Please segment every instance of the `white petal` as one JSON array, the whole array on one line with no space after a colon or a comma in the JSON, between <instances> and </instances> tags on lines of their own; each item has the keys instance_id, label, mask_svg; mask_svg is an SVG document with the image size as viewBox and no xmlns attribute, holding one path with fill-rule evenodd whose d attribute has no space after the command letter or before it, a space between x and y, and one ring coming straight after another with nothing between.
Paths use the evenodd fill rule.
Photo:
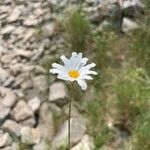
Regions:
<instances>
[{"instance_id":1,"label":"white petal","mask_svg":"<svg viewBox=\"0 0 150 150\"><path fill-rule=\"evenodd\" d=\"M84 74L80 76L79 79L86 80L84 79L89 80L93 80L93 78L91 76Z\"/></svg>"},{"instance_id":2,"label":"white petal","mask_svg":"<svg viewBox=\"0 0 150 150\"><path fill-rule=\"evenodd\" d=\"M96 64L94 63L90 63L92 64L89 64L79 69L81 70L78 71L85 71L90 69L96 66Z\"/></svg>"},{"instance_id":3,"label":"white petal","mask_svg":"<svg viewBox=\"0 0 150 150\"><path fill-rule=\"evenodd\" d=\"M70 78L67 76L60 74L56 77L59 79L66 80L66 81L70 81Z\"/></svg>"},{"instance_id":4,"label":"white petal","mask_svg":"<svg viewBox=\"0 0 150 150\"><path fill-rule=\"evenodd\" d=\"M77 66L77 70L81 70L79 69L81 68L87 63L88 59L89 58L83 58L79 64Z\"/></svg>"},{"instance_id":5,"label":"white petal","mask_svg":"<svg viewBox=\"0 0 150 150\"><path fill-rule=\"evenodd\" d=\"M85 81L83 80L77 80L78 84L80 85L82 90L86 90L87 89L87 85Z\"/></svg>"},{"instance_id":6,"label":"white petal","mask_svg":"<svg viewBox=\"0 0 150 150\"><path fill-rule=\"evenodd\" d=\"M53 67L60 70L64 72L66 72L66 71L65 67L59 64L55 63L53 63L52 66Z\"/></svg>"},{"instance_id":7,"label":"white petal","mask_svg":"<svg viewBox=\"0 0 150 150\"><path fill-rule=\"evenodd\" d=\"M66 69L67 70L71 69L70 68L70 63L69 59L67 59L64 55L60 57L64 64L64 66Z\"/></svg>"},{"instance_id":8,"label":"white petal","mask_svg":"<svg viewBox=\"0 0 150 150\"><path fill-rule=\"evenodd\" d=\"M50 69L49 72L53 74L58 74L63 72L57 69Z\"/></svg>"},{"instance_id":9,"label":"white petal","mask_svg":"<svg viewBox=\"0 0 150 150\"><path fill-rule=\"evenodd\" d=\"M70 64L69 69L75 69L75 65L77 57L77 53L75 52L73 52L71 58L68 60L70 61L69 64L69 66Z\"/></svg>"},{"instance_id":10,"label":"white petal","mask_svg":"<svg viewBox=\"0 0 150 150\"><path fill-rule=\"evenodd\" d=\"M83 75L89 75L90 74L97 75L97 72L95 71L87 70L85 71L81 71L80 74Z\"/></svg>"}]
</instances>

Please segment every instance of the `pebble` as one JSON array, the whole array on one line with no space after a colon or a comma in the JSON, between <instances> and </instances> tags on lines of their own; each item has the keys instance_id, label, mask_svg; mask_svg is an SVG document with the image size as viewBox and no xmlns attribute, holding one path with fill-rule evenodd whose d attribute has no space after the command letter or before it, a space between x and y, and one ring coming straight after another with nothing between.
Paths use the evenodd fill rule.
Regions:
<instances>
[{"instance_id":1,"label":"pebble","mask_svg":"<svg viewBox=\"0 0 150 150\"><path fill-rule=\"evenodd\" d=\"M18 121L22 121L31 117L33 117L33 111L31 109L24 100L22 100L18 101L18 102L15 106L12 111L12 115L15 120Z\"/></svg>"},{"instance_id":2,"label":"pebble","mask_svg":"<svg viewBox=\"0 0 150 150\"><path fill-rule=\"evenodd\" d=\"M2 128L3 130L7 132L13 136L16 135L14 136L19 137L21 134L21 125L20 125L16 122L12 120L8 119L3 123Z\"/></svg>"},{"instance_id":3,"label":"pebble","mask_svg":"<svg viewBox=\"0 0 150 150\"><path fill-rule=\"evenodd\" d=\"M23 127L21 131L21 139L23 143L33 145L31 144L36 144L40 142L41 138L40 132L38 128L35 128Z\"/></svg>"}]
</instances>

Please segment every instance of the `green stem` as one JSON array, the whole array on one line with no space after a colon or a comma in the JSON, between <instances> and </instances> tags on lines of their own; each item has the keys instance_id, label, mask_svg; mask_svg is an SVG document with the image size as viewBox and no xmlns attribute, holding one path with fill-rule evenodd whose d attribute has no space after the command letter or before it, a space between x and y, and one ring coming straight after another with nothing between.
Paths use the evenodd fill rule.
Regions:
<instances>
[{"instance_id":1,"label":"green stem","mask_svg":"<svg viewBox=\"0 0 150 150\"><path fill-rule=\"evenodd\" d=\"M71 130L70 132L71 128L70 126L71 122L70 124L71 120L70 122L71 116L71 104L73 96L72 97L73 87L73 82L70 86L70 90L69 103L69 112L68 125L68 150L71 150L71 144L70 139L71 135L70 137L71 133Z\"/></svg>"}]
</instances>

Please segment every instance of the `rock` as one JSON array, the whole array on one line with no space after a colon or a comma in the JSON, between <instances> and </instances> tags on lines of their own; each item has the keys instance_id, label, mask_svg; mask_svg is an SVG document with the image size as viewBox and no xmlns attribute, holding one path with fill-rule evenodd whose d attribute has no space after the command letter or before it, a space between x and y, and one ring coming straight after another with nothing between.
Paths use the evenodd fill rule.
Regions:
<instances>
[{"instance_id":1,"label":"rock","mask_svg":"<svg viewBox=\"0 0 150 150\"><path fill-rule=\"evenodd\" d=\"M48 88L48 85L46 79L44 75L40 75L33 78L33 84L34 88L40 92L46 92Z\"/></svg>"},{"instance_id":2,"label":"rock","mask_svg":"<svg viewBox=\"0 0 150 150\"><path fill-rule=\"evenodd\" d=\"M56 24L54 23L48 23L44 25L43 24L42 31L43 35L46 37L52 36L55 32L55 30Z\"/></svg>"},{"instance_id":3,"label":"rock","mask_svg":"<svg viewBox=\"0 0 150 150\"><path fill-rule=\"evenodd\" d=\"M10 91L8 92L7 92L5 96L2 100L2 104L7 107L11 107L10 108L14 106L17 101L17 97L15 93L11 91Z\"/></svg>"},{"instance_id":4,"label":"rock","mask_svg":"<svg viewBox=\"0 0 150 150\"><path fill-rule=\"evenodd\" d=\"M2 28L0 33L3 34L10 34L15 28L16 27L11 25L7 25L3 28Z\"/></svg>"},{"instance_id":5,"label":"rock","mask_svg":"<svg viewBox=\"0 0 150 150\"><path fill-rule=\"evenodd\" d=\"M21 88L24 90L31 89L33 86L32 82L29 78L28 80L26 80L21 84Z\"/></svg>"},{"instance_id":6,"label":"rock","mask_svg":"<svg viewBox=\"0 0 150 150\"><path fill-rule=\"evenodd\" d=\"M8 133L3 133L5 134L0 135L0 148L11 145L12 143L12 139Z\"/></svg>"},{"instance_id":7,"label":"rock","mask_svg":"<svg viewBox=\"0 0 150 150\"><path fill-rule=\"evenodd\" d=\"M17 74L21 73L22 69L23 69L24 65L20 63L18 63L14 65L10 65L10 69L13 74L13 75L17 75Z\"/></svg>"},{"instance_id":8,"label":"rock","mask_svg":"<svg viewBox=\"0 0 150 150\"><path fill-rule=\"evenodd\" d=\"M3 68L0 67L0 83L2 83L6 81L9 76L9 75L8 71L3 69Z\"/></svg>"},{"instance_id":9,"label":"rock","mask_svg":"<svg viewBox=\"0 0 150 150\"><path fill-rule=\"evenodd\" d=\"M20 56L26 58L30 58L34 55L33 54L31 51L27 50L17 50L16 53L17 56Z\"/></svg>"},{"instance_id":10,"label":"rock","mask_svg":"<svg viewBox=\"0 0 150 150\"><path fill-rule=\"evenodd\" d=\"M39 121L38 128L42 130L39 131L41 131L42 139L49 140L49 142L52 138L54 134L54 128L53 115L50 108L48 103L46 102L44 102L41 106L39 113Z\"/></svg>"},{"instance_id":11,"label":"rock","mask_svg":"<svg viewBox=\"0 0 150 150\"><path fill-rule=\"evenodd\" d=\"M81 140L84 135L86 131L85 122L81 119L75 118L71 118L71 145L73 145L77 143ZM60 130L59 128L58 132L54 138L52 142L52 149L58 149L63 146L65 147L67 145L68 135L68 121L66 121L60 126Z\"/></svg>"},{"instance_id":12,"label":"rock","mask_svg":"<svg viewBox=\"0 0 150 150\"><path fill-rule=\"evenodd\" d=\"M36 123L36 121L34 117L27 119L23 121L19 122L22 126L27 127L31 127L29 128L35 127Z\"/></svg>"},{"instance_id":13,"label":"rock","mask_svg":"<svg viewBox=\"0 0 150 150\"><path fill-rule=\"evenodd\" d=\"M15 120L18 121L22 121L31 117L33 117L33 112L30 107L29 107L25 101L21 100L20 100L13 109L12 111L12 115Z\"/></svg>"},{"instance_id":14,"label":"rock","mask_svg":"<svg viewBox=\"0 0 150 150\"><path fill-rule=\"evenodd\" d=\"M11 86L15 80L14 76L10 76L4 83L3 85L6 87Z\"/></svg>"},{"instance_id":15,"label":"rock","mask_svg":"<svg viewBox=\"0 0 150 150\"><path fill-rule=\"evenodd\" d=\"M24 21L24 25L27 26L33 26L38 25L39 21L33 16L31 16L27 17Z\"/></svg>"},{"instance_id":16,"label":"rock","mask_svg":"<svg viewBox=\"0 0 150 150\"><path fill-rule=\"evenodd\" d=\"M23 143L28 144L32 144L30 145L35 144L36 144L40 142L41 138L40 132L38 128L35 128L23 127L21 131L21 139Z\"/></svg>"},{"instance_id":17,"label":"rock","mask_svg":"<svg viewBox=\"0 0 150 150\"><path fill-rule=\"evenodd\" d=\"M122 31L125 32L125 33L131 31L129 30L133 30L139 27L138 24L127 18L124 18L123 20L122 27Z\"/></svg>"},{"instance_id":18,"label":"rock","mask_svg":"<svg viewBox=\"0 0 150 150\"><path fill-rule=\"evenodd\" d=\"M70 150L94 150L94 142L92 138L90 137L88 136L90 135L84 135L84 136L81 141L82 142L80 142L75 146Z\"/></svg>"},{"instance_id":19,"label":"rock","mask_svg":"<svg viewBox=\"0 0 150 150\"><path fill-rule=\"evenodd\" d=\"M1 62L7 64L11 63L12 59L16 56L12 54L6 54L8 55L3 55L1 58Z\"/></svg>"},{"instance_id":20,"label":"rock","mask_svg":"<svg viewBox=\"0 0 150 150\"><path fill-rule=\"evenodd\" d=\"M33 150L44 150L48 149L47 143L43 141L39 143L34 145L33 148Z\"/></svg>"},{"instance_id":21,"label":"rock","mask_svg":"<svg viewBox=\"0 0 150 150\"><path fill-rule=\"evenodd\" d=\"M18 143L12 143L12 144L13 145L9 146L6 147L0 149L2 150L20 150L20 147Z\"/></svg>"},{"instance_id":22,"label":"rock","mask_svg":"<svg viewBox=\"0 0 150 150\"><path fill-rule=\"evenodd\" d=\"M28 101L28 104L31 108L33 112L37 112L35 111L39 110L41 102L41 101L38 97L34 97L34 98Z\"/></svg>"},{"instance_id":23,"label":"rock","mask_svg":"<svg viewBox=\"0 0 150 150\"><path fill-rule=\"evenodd\" d=\"M136 6L140 7L144 7L144 5L138 0L122 0L124 1L120 1L120 5L122 9L125 9L130 7L134 7L135 9Z\"/></svg>"},{"instance_id":24,"label":"rock","mask_svg":"<svg viewBox=\"0 0 150 150\"><path fill-rule=\"evenodd\" d=\"M2 121L9 115L10 111L10 109L6 107L1 104L0 105L0 125Z\"/></svg>"},{"instance_id":25,"label":"rock","mask_svg":"<svg viewBox=\"0 0 150 150\"><path fill-rule=\"evenodd\" d=\"M21 11L17 8L19 7L15 7L11 13L10 14L8 18L7 19L8 22L13 22L17 20L21 14Z\"/></svg>"},{"instance_id":26,"label":"rock","mask_svg":"<svg viewBox=\"0 0 150 150\"><path fill-rule=\"evenodd\" d=\"M65 7L67 5L68 1L69 0L52 0L49 2L53 3L51 4L59 8L60 7Z\"/></svg>"},{"instance_id":27,"label":"rock","mask_svg":"<svg viewBox=\"0 0 150 150\"><path fill-rule=\"evenodd\" d=\"M53 83L49 88L49 101L51 102L55 102L61 104L66 103L67 97L68 97L67 92L67 90L65 86L62 82L55 82L57 83Z\"/></svg>"},{"instance_id":28,"label":"rock","mask_svg":"<svg viewBox=\"0 0 150 150\"><path fill-rule=\"evenodd\" d=\"M18 137L21 135L21 126L16 122L12 120L8 119L3 123L2 129L12 135L14 135Z\"/></svg>"},{"instance_id":29,"label":"rock","mask_svg":"<svg viewBox=\"0 0 150 150\"><path fill-rule=\"evenodd\" d=\"M35 30L33 29L29 29L31 30L28 30L23 40L23 42L27 42L28 41L32 38L35 33Z\"/></svg>"}]
</instances>

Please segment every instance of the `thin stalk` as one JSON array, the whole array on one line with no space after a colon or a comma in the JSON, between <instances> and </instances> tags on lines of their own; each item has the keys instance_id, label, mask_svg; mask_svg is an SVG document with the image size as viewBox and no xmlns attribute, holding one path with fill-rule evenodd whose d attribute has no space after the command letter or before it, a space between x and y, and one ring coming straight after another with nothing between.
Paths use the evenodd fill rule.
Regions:
<instances>
[{"instance_id":1,"label":"thin stalk","mask_svg":"<svg viewBox=\"0 0 150 150\"><path fill-rule=\"evenodd\" d=\"M73 97L72 93L73 95L73 83L71 83L70 86L70 90L69 103L69 109L68 122L68 150L71 150L71 141L70 143L71 135L71 128L70 126L71 122L70 124L71 120L70 122L71 116L71 104Z\"/></svg>"}]
</instances>

